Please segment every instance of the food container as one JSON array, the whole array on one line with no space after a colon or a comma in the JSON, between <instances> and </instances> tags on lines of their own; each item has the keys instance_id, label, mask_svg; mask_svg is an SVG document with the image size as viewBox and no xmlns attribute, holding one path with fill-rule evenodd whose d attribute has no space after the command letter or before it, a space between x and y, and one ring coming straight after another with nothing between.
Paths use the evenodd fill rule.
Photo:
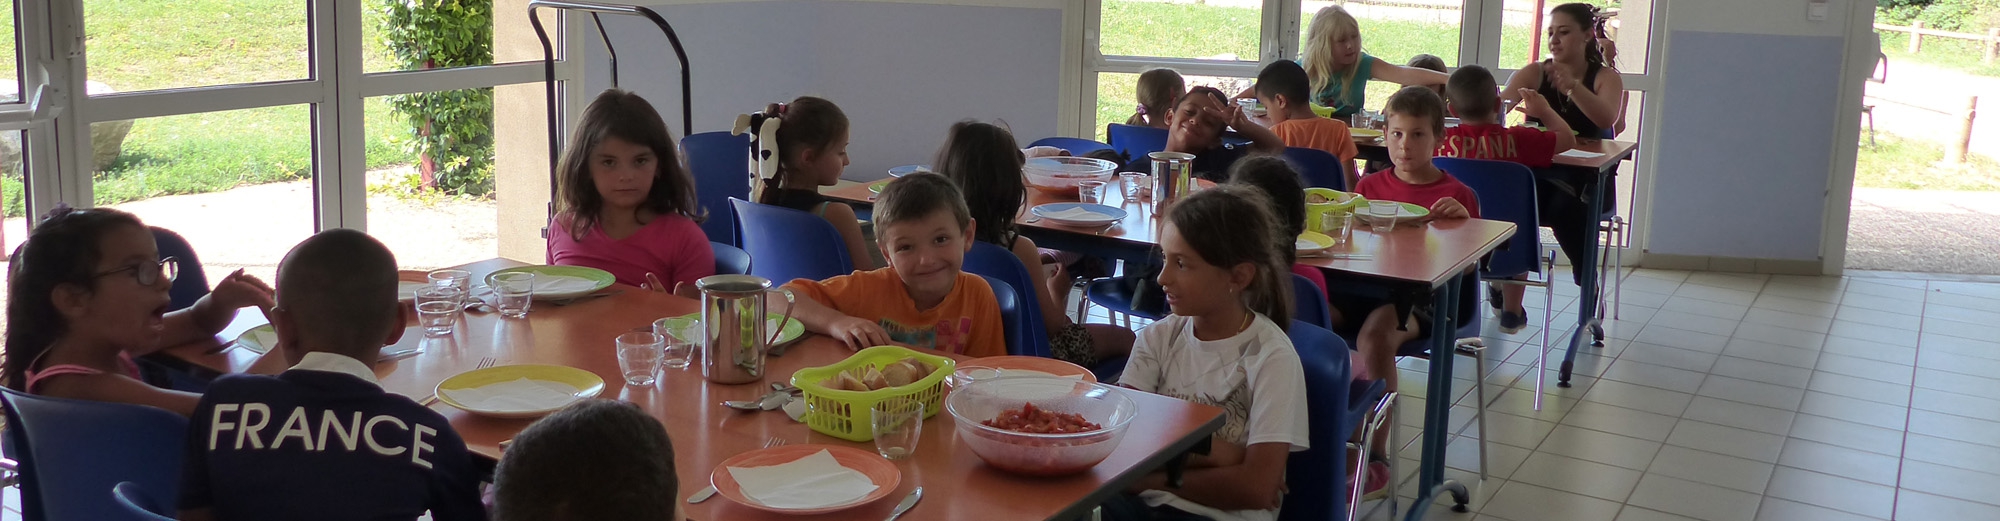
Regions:
<instances>
[{"instance_id":1,"label":"food container","mask_svg":"<svg viewBox=\"0 0 2000 521\"><path fill-rule=\"evenodd\" d=\"M1029 186L1048 193L1062 195L1076 195L1078 183L1089 181L1109 182L1113 179L1117 165L1110 161L1086 157L1062 156L1030 158L1024 163L1023 172Z\"/></svg>"},{"instance_id":2,"label":"food container","mask_svg":"<svg viewBox=\"0 0 2000 521\"><path fill-rule=\"evenodd\" d=\"M925 404L924 417L928 418L940 411L946 378L955 371L956 363L948 357L932 355L897 346L877 346L864 349L834 365L802 369L794 373L790 383L801 390L807 409L803 420L812 430L831 436L856 442L873 440L873 433L869 416L871 408L878 402L896 399L915 399ZM879 368L907 358L915 358L932 366L935 370L911 384L866 392L828 389L822 382L844 370L871 366Z\"/></svg>"},{"instance_id":3,"label":"food container","mask_svg":"<svg viewBox=\"0 0 2000 521\"><path fill-rule=\"evenodd\" d=\"M958 438L986 463L1003 471L1032 476L1055 476L1073 474L1089 470L1111 454L1137 411L1137 404L1121 390L1111 386L1064 378L1038 377L1004 377L988 380L979 380L954 390L946 401L946 408L954 418ZM1007 411L1021 408L1027 404L1053 412L1078 414L1088 421L1102 426L1100 430L1069 434L1039 434L1018 432L987 426L980 422L994 419Z\"/></svg>"},{"instance_id":4,"label":"food container","mask_svg":"<svg viewBox=\"0 0 2000 521\"><path fill-rule=\"evenodd\" d=\"M1306 213L1305 230L1324 232L1322 224L1326 214L1336 211L1352 211L1359 206L1366 205L1366 199L1357 194L1318 187L1305 189L1306 205ZM1315 196L1323 198L1331 202L1317 203L1311 202Z\"/></svg>"}]
</instances>

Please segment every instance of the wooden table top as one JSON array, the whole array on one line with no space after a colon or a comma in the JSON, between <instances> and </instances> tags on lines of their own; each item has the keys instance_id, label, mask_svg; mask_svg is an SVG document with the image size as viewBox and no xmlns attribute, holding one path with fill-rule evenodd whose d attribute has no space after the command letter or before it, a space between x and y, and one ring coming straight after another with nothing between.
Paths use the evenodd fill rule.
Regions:
<instances>
[{"instance_id":1,"label":"wooden table top","mask_svg":"<svg viewBox=\"0 0 2000 521\"><path fill-rule=\"evenodd\" d=\"M634 403L664 422L676 448L676 465L684 498L706 485L715 466L728 457L762 447L768 438L782 438L791 445L812 444L844 445L873 451L873 443L855 443L819 434L779 412L742 412L719 405L724 400L755 399L770 390L765 384L715 385L702 380L697 364L684 371L668 370L654 386L626 386L617 366L612 338L629 329L649 326L653 320L698 311L698 301L618 285L615 295L559 307L537 304L527 319L504 319L494 313L468 314L452 336L426 339L413 327L398 346L424 344L426 353L376 367L385 390L418 399L430 396L438 381L476 367L483 358L493 357L499 365L539 363L577 367L599 375L607 384L601 397ZM1088 473L1059 478L1025 478L992 470L958 442L953 419L944 411L926 421L916 457L895 462L904 475L899 489L879 501L818 519L883 519L914 486L925 486L925 496L906 519L1046 519L1075 517L1220 428L1224 417L1221 409L1121 388L1138 403L1140 412L1113 454ZM480 417L440 403L431 406L447 417L472 451L496 460L501 454L498 447L532 422ZM833 364L851 353L829 337L810 335L781 357L769 358L767 382L787 381L797 369ZM256 363L256 354L242 348L208 355L217 342L202 342L168 349L167 354L217 371L238 372ZM685 508L692 519L760 520L786 518L717 498ZM476 276L521 263L495 259L464 266ZM256 324L246 317L228 336Z\"/></svg>"},{"instance_id":2,"label":"wooden table top","mask_svg":"<svg viewBox=\"0 0 2000 521\"><path fill-rule=\"evenodd\" d=\"M1357 222L1349 245L1336 247L1327 253L1370 255L1365 258L1344 258L1321 256L1299 257L1297 263L1363 277L1402 282L1422 282L1435 289L1450 280L1508 239L1517 231L1513 223L1480 219L1448 219L1432 221L1421 226L1400 225L1387 234L1375 234L1369 226Z\"/></svg>"}]
</instances>

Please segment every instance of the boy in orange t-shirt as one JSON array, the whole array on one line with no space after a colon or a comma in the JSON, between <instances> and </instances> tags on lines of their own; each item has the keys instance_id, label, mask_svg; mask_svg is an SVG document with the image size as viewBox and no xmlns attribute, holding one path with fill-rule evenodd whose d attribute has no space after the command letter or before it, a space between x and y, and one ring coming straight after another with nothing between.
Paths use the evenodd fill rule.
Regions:
<instances>
[{"instance_id":1,"label":"boy in orange t-shirt","mask_svg":"<svg viewBox=\"0 0 2000 521\"><path fill-rule=\"evenodd\" d=\"M974 224L958 188L940 174L918 173L894 180L881 191L874 214L878 245L890 267L814 281L800 278L784 286L805 298L797 301L795 315L810 331L834 337L852 348L897 344L949 352L974 357L1007 355L1001 316L994 293L982 277L960 271L964 254L971 248Z\"/></svg>"},{"instance_id":2,"label":"boy in orange t-shirt","mask_svg":"<svg viewBox=\"0 0 2000 521\"><path fill-rule=\"evenodd\" d=\"M1319 116L1312 111L1309 102L1310 80L1301 66L1289 60L1280 60L1264 68L1259 74L1254 89L1260 103L1267 107L1267 117L1272 123L1269 129L1289 147L1311 148L1326 151L1340 159L1346 187L1351 190L1359 182L1354 160L1359 153L1346 122Z\"/></svg>"}]
</instances>

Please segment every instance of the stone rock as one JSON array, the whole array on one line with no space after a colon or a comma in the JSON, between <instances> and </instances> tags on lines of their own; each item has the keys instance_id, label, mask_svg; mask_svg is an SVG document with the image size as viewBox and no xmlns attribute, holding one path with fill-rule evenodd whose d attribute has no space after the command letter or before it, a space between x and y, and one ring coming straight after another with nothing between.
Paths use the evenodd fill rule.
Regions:
<instances>
[{"instance_id":1,"label":"stone rock","mask_svg":"<svg viewBox=\"0 0 2000 521\"><path fill-rule=\"evenodd\" d=\"M115 162L121 153L123 141L129 134L134 122L130 120L95 122L91 127L91 156L94 172L103 170ZM0 132L0 171L12 176L18 176L22 158L19 131ZM0 99L19 99L18 83L12 80L0 79ZM88 81L87 86L87 95L109 94L116 91L102 82Z\"/></svg>"}]
</instances>

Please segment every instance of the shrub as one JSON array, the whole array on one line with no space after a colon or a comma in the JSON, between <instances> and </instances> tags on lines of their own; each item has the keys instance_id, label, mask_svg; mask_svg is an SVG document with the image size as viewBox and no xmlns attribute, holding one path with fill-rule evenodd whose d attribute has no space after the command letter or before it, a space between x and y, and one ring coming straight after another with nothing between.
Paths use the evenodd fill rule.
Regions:
<instances>
[{"instance_id":1,"label":"shrub","mask_svg":"<svg viewBox=\"0 0 2000 521\"><path fill-rule=\"evenodd\" d=\"M389 96L388 103L409 123L409 146L422 163L419 168L431 174L431 186L448 192L471 195L485 195L493 190L493 96L490 88ZM404 69L444 68L492 64L493 23L490 2L473 0L375 0L376 6L382 10L382 38L397 64Z\"/></svg>"}]
</instances>

